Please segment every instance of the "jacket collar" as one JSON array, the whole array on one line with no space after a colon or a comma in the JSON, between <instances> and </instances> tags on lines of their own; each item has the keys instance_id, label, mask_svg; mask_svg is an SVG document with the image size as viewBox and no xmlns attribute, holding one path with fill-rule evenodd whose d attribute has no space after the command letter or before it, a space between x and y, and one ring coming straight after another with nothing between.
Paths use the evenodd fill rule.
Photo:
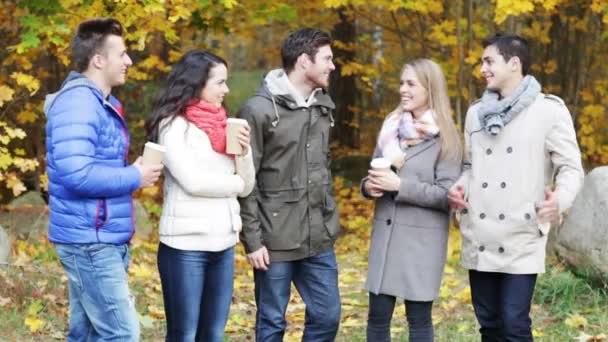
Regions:
<instances>
[{"instance_id":1,"label":"jacket collar","mask_svg":"<svg viewBox=\"0 0 608 342\"><path fill-rule=\"evenodd\" d=\"M276 69L271 71L266 75L262 84L257 93L257 95L276 101L277 104L292 110L317 106L325 107L329 109L335 109L335 105L325 90L321 88L315 89L308 100L303 99L289 80L283 69Z\"/></svg>"},{"instance_id":2,"label":"jacket collar","mask_svg":"<svg viewBox=\"0 0 608 342\"><path fill-rule=\"evenodd\" d=\"M433 138L434 139L427 140L411 147L407 149L407 153L405 158L405 162L406 161L412 158L433 146L438 143L439 139L440 139L438 135L437 137Z\"/></svg>"}]
</instances>

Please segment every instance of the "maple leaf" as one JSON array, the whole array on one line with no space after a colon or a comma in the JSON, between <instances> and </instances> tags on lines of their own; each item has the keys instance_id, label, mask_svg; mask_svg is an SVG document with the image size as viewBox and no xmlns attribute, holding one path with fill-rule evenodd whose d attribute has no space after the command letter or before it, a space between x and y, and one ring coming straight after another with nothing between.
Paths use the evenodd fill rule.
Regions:
<instances>
[{"instance_id":1,"label":"maple leaf","mask_svg":"<svg viewBox=\"0 0 608 342\"><path fill-rule=\"evenodd\" d=\"M2 107L3 106L5 102L10 101L13 99L14 90L4 85L0 85L0 107Z\"/></svg>"},{"instance_id":2,"label":"maple leaf","mask_svg":"<svg viewBox=\"0 0 608 342\"><path fill-rule=\"evenodd\" d=\"M38 90L40 86L40 81L34 77L20 72L14 72L9 76L14 79L15 79L18 85L26 87L29 91L30 95L34 95Z\"/></svg>"},{"instance_id":3,"label":"maple leaf","mask_svg":"<svg viewBox=\"0 0 608 342\"><path fill-rule=\"evenodd\" d=\"M573 328L580 329L584 329L588 324L588 322L586 318L579 314L573 314L568 316L564 323L568 326Z\"/></svg>"},{"instance_id":4,"label":"maple leaf","mask_svg":"<svg viewBox=\"0 0 608 342\"><path fill-rule=\"evenodd\" d=\"M37 332L43 327L44 323L44 321L36 317L28 317L24 320L24 324L28 327L29 331L33 333Z\"/></svg>"}]
</instances>

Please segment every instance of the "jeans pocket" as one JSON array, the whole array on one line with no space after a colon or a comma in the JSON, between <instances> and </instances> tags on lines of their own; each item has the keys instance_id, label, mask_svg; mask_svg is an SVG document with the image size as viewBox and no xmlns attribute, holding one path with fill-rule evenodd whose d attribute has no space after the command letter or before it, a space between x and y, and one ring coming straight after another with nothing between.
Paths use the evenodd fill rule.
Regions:
<instances>
[{"instance_id":1,"label":"jeans pocket","mask_svg":"<svg viewBox=\"0 0 608 342\"><path fill-rule=\"evenodd\" d=\"M77 260L76 259L76 255L69 253L67 253L58 247L57 252L58 257L67 275L68 279L69 285L75 287L73 288L81 292L83 288L83 282L80 273Z\"/></svg>"},{"instance_id":2,"label":"jeans pocket","mask_svg":"<svg viewBox=\"0 0 608 342\"><path fill-rule=\"evenodd\" d=\"M114 248L115 246L111 244L95 243L96 244L92 244L82 245L82 249L90 256L95 256L108 248Z\"/></svg>"}]
</instances>

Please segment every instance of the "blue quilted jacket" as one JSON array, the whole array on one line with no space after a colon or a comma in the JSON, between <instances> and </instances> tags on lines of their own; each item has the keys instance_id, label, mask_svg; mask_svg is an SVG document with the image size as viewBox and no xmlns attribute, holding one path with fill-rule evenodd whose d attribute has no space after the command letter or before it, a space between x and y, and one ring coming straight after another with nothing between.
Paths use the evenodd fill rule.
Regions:
<instances>
[{"instance_id":1,"label":"blue quilted jacket","mask_svg":"<svg viewBox=\"0 0 608 342\"><path fill-rule=\"evenodd\" d=\"M49 182L50 210L49 240L56 243L77 244L103 243L122 244L129 241L134 231L134 219L131 193L139 187L140 175L136 167L128 165L127 160L129 141L129 133L121 112L122 108L119 102L112 96L104 100L102 93L89 79L78 73L72 71L58 92L47 96L44 108L47 118L46 134L47 160L47 170Z\"/></svg>"}]
</instances>

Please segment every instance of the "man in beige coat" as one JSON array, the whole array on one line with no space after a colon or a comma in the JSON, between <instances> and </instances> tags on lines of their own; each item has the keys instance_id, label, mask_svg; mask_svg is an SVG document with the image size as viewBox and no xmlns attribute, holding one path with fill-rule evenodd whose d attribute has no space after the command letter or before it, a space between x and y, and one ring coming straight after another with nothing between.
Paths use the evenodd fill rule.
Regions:
<instances>
[{"instance_id":1,"label":"man in beige coat","mask_svg":"<svg viewBox=\"0 0 608 342\"><path fill-rule=\"evenodd\" d=\"M530 63L528 44L523 38L513 35L496 35L483 41L484 50L481 71L487 82L487 89L482 98L469 108L465 125L465 150L463 174L447 194L451 208L458 211L462 236L462 265L469 270L473 306L481 328L482 341L533 341L529 311L537 274L545 271L545 250L550 222L557 221L562 213L570 207L582 183L583 173L580 154L571 117L563 101L558 97L541 93L541 87L534 77L528 74Z\"/></svg>"}]
</instances>

